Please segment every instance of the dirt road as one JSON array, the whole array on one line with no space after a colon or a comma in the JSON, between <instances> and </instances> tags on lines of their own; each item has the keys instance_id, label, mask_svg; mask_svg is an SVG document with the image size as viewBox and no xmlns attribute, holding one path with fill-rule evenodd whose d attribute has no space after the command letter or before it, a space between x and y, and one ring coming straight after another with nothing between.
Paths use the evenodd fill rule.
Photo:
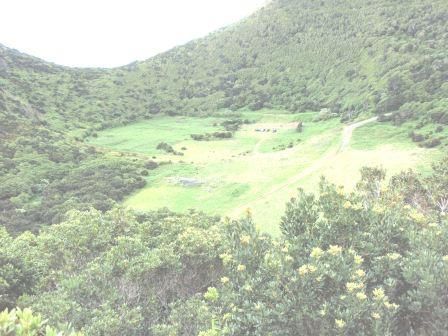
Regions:
<instances>
[{"instance_id":1,"label":"dirt road","mask_svg":"<svg viewBox=\"0 0 448 336\"><path fill-rule=\"evenodd\" d=\"M365 125L376 121L379 117L373 117L368 119L347 125L342 132L341 144L338 150L333 149L329 151L311 165L283 183L275 186L262 194L255 199L247 203L240 206L232 211L230 215L233 216L237 216L247 209L251 207L251 205L261 200L263 200L276 193L288 187L297 183L304 178L316 172L328 163L328 161L335 157L341 152L347 149L350 143L354 130ZM254 152L258 152L259 147L262 141L256 144Z\"/></svg>"}]
</instances>

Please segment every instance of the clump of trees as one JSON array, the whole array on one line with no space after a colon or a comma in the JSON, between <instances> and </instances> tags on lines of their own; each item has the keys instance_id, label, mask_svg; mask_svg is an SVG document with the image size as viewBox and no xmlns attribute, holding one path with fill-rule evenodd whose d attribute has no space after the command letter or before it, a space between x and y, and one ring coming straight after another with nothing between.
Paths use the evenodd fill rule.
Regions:
<instances>
[{"instance_id":1,"label":"clump of trees","mask_svg":"<svg viewBox=\"0 0 448 336\"><path fill-rule=\"evenodd\" d=\"M216 139L228 139L233 137L234 133L240 129L242 125L251 123L251 121L247 119L236 118L232 119L227 119L219 124L224 128L224 131L218 131L210 133L198 134L190 134L191 138L196 141L210 141Z\"/></svg>"},{"instance_id":2,"label":"clump of trees","mask_svg":"<svg viewBox=\"0 0 448 336\"><path fill-rule=\"evenodd\" d=\"M225 132L218 132L199 134L191 134L191 138L196 141L209 141L217 139L228 139L233 137L233 133L228 131L223 131Z\"/></svg>"},{"instance_id":3,"label":"clump of trees","mask_svg":"<svg viewBox=\"0 0 448 336\"><path fill-rule=\"evenodd\" d=\"M165 152L170 154L182 156L183 155L185 155L181 152L179 152L174 149L171 145L165 142L160 142L155 149L160 150L166 151Z\"/></svg>"},{"instance_id":4,"label":"clump of trees","mask_svg":"<svg viewBox=\"0 0 448 336\"><path fill-rule=\"evenodd\" d=\"M144 167L149 170L154 170L158 168L159 166L159 165L156 161L152 160L149 160L144 163Z\"/></svg>"},{"instance_id":5,"label":"clump of trees","mask_svg":"<svg viewBox=\"0 0 448 336\"><path fill-rule=\"evenodd\" d=\"M442 142L440 138L436 138L421 134L414 131L411 131L409 135L411 138L413 142L415 142L419 143L419 146L422 147L429 148L433 148L438 146L442 144Z\"/></svg>"},{"instance_id":6,"label":"clump of trees","mask_svg":"<svg viewBox=\"0 0 448 336\"><path fill-rule=\"evenodd\" d=\"M246 119L243 119L238 118L234 119L230 119L226 120L221 123L221 126L223 126L227 132L233 132L231 133L238 131L241 127L242 125L251 123L250 120Z\"/></svg>"}]
</instances>

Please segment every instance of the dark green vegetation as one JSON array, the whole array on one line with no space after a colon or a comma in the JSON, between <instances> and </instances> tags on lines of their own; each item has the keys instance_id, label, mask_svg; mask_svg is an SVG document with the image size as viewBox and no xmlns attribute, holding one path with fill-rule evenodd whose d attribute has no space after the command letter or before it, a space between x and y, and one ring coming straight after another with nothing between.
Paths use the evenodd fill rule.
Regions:
<instances>
[{"instance_id":1,"label":"dark green vegetation","mask_svg":"<svg viewBox=\"0 0 448 336\"><path fill-rule=\"evenodd\" d=\"M323 181L317 194L301 193L289 203L280 225L282 233L277 239L256 230L251 216L236 222L195 212L181 215L166 211L138 213L119 208L116 204L145 184L145 178L161 163L134 153L119 153L84 142L87 137L95 138L99 130L151 118L156 114L223 117L222 131L192 134L200 139L229 137L244 124L239 109L258 110L265 108L293 113L316 111L318 121L336 117L346 121L378 113L391 136L408 136L423 147L446 148L448 120L448 3L444 0L276 0L242 22L148 60L115 69L71 69L54 65L0 46L0 308L30 307L68 335L73 328L89 335L298 335L446 335L448 308L448 161L442 162L428 178L409 172L397 175L386 185L383 170L365 168L357 188L351 194ZM0 313L0 335L57 335L56 331L28 310ZM356 143L357 147L376 143L371 138L385 133L379 126ZM160 151L182 155L166 142L160 144Z\"/></svg>"},{"instance_id":2,"label":"dark green vegetation","mask_svg":"<svg viewBox=\"0 0 448 336\"><path fill-rule=\"evenodd\" d=\"M82 144L69 141L61 135L38 126L34 127L30 125L24 134L16 133L17 129L12 133L4 134L5 141L0 144L1 159L0 166L0 224L12 232L20 232L26 230L37 230L41 225L58 223L67 211L73 209L87 209L92 206L101 210L107 210L134 190L145 185L139 169L141 164L124 159L110 158L103 154L97 153L95 149ZM19 127L28 127L22 123Z\"/></svg>"},{"instance_id":3,"label":"dark green vegetation","mask_svg":"<svg viewBox=\"0 0 448 336\"><path fill-rule=\"evenodd\" d=\"M148 60L112 70L92 69L71 69L51 64L0 46L0 93L1 179L0 202L8 214L1 222L15 232L56 221L61 217L46 213L50 207L66 209L71 207L84 208L84 203L101 202L100 210L121 198L140 185L140 166L123 162L116 180L130 186L112 191L96 188L97 197L73 195L62 190L60 179L76 185L77 176L71 176L73 166L95 165L96 180L107 181L110 177L107 171L114 163L80 143L85 136L94 136L97 130L124 123L147 118L157 113L200 115L223 113L245 107L255 110L265 107L274 107L294 112L321 111L322 117L340 116L342 120L352 119L360 114L392 112L391 121L397 125L410 118L416 119L417 137L426 148L446 143L446 136L437 131L447 123L448 65L446 57L448 8L445 0L379 1L347 0L308 1L276 0L242 22ZM49 192L57 194L46 195L45 184L59 183Z\"/></svg>"},{"instance_id":4,"label":"dark green vegetation","mask_svg":"<svg viewBox=\"0 0 448 336\"><path fill-rule=\"evenodd\" d=\"M7 91L29 103L37 115L45 114L45 119L52 124L73 129L85 127L107 127L111 124L144 118L160 112L170 114L209 114L221 108L234 110L247 106L254 110L273 106L296 112L326 109L348 120L363 112L383 113L395 112L392 118L397 124L409 118L446 123L447 69L446 53L447 43L447 6L444 0L379 1L345 0L308 1L277 0L243 22L148 60L112 70L74 70L51 65L6 49L2 50L1 71Z\"/></svg>"},{"instance_id":5,"label":"dark green vegetation","mask_svg":"<svg viewBox=\"0 0 448 336\"><path fill-rule=\"evenodd\" d=\"M180 215L165 211L137 214L120 209L114 209L104 214L95 210L71 213L67 220L44 230L38 236L26 232L13 239L4 229L0 231L0 281L2 291L0 309L17 305L29 307L47 317L51 325L68 324L88 335L202 335L317 335L445 335L447 329L448 259L448 220L447 213L448 163L445 159L427 179L410 172L394 176L388 185L384 181L384 170L371 168L362 170L362 178L354 192L347 193L323 180L317 195L300 192L289 204L281 222L282 235L275 239L256 230L250 215L239 221L222 220L194 212L187 215Z\"/></svg>"}]
</instances>

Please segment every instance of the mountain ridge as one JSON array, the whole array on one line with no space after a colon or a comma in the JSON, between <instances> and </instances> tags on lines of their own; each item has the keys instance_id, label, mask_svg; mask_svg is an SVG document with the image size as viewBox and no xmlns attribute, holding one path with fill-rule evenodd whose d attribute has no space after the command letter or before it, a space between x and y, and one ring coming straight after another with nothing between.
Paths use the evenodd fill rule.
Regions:
<instances>
[{"instance_id":1,"label":"mountain ridge","mask_svg":"<svg viewBox=\"0 0 448 336\"><path fill-rule=\"evenodd\" d=\"M442 1L408 2L405 9L402 1L392 3L385 7L379 0L367 2L323 1L318 4L303 0L298 2L292 1L275 1L239 23L140 62L113 69L93 69L65 68L21 55L13 63L22 67L31 66L48 73L66 71L61 78L52 78L75 93L58 92L74 103L61 105L65 118L99 124L100 119L125 122L150 116L155 113L193 114L210 113L217 109L237 109L247 106L252 109L274 106L295 112L328 108L346 118L366 111L378 113L396 111L413 96L423 101L434 98L446 78L447 66L442 54L438 55L447 44L446 28L439 26L448 16ZM436 85L432 92L405 92L411 84L407 78L395 78L394 72L409 73L412 67L425 67L430 73L413 75L414 86L421 81L426 85ZM95 108L95 118L88 118L84 102L94 106L93 100L105 104L101 111ZM54 83L32 83L33 79L18 78L38 92L44 86L54 86ZM428 83L428 77L434 72L431 67L438 69L440 79L434 78ZM429 56L427 48L436 48L431 50L433 60L424 60ZM417 14L423 22L418 22ZM381 56L381 48L386 48Z\"/></svg>"}]
</instances>

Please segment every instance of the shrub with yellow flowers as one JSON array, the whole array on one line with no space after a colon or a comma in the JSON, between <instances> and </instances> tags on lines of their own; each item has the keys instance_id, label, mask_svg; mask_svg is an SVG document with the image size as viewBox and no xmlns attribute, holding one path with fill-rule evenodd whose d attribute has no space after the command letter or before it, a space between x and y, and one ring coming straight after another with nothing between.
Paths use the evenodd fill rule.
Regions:
<instances>
[{"instance_id":1,"label":"shrub with yellow flowers","mask_svg":"<svg viewBox=\"0 0 448 336\"><path fill-rule=\"evenodd\" d=\"M447 290L448 246L447 223L425 212L425 221L435 224L422 225L421 217L412 216L412 207L403 205L403 198L397 197L397 188L378 188L377 178L381 178L381 171L365 170L365 180L353 193L345 192L323 180L320 186L320 197L300 191L297 197L289 202L281 223L282 236L275 240L266 240L262 249L256 247L259 240L248 226L241 233L242 224L237 225L233 235L235 243L229 253L237 257L234 268L231 290L220 297L221 309L234 305L233 311L242 312L222 322L229 335L244 334L244 330L251 330L251 334L295 335L299 332L310 335L381 335L406 333L412 330L417 331L430 320L434 330L445 330L443 314L447 312L442 299ZM238 272L238 265L248 265L244 272ZM264 254L257 264L252 257ZM244 235L250 235L249 245L246 239ZM371 189L369 185L372 181L376 183Z\"/></svg>"},{"instance_id":2,"label":"shrub with yellow flowers","mask_svg":"<svg viewBox=\"0 0 448 336\"><path fill-rule=\"evenodd\" d=\"M67 222L48 228L38 235L28 233L14 238L0 228L0 306L13 307L17 302L49 317L51 324L58 321L73 321L75 328L88 334L195 335L263 335L282 336L311 335L444 335L448 329L448 218L441 213L448 188L448 164L437 168L435 176L426 178L407 172L392 178L388 188L384 188L384 175L382 169L363 169L361 181L353 191L344 191L322 179L319 196L301 191L288 204L280 225L282 234L274 238L257 230L251 215L239 220L224 220L194 212L186 216L163 211L138 215L119 209L104 214L97 211L73 213ZM10 313L0 315L0 327L2 318L8 320ZM84 308L86 302L96 304Z\"/></svg>"}]
</instances>

